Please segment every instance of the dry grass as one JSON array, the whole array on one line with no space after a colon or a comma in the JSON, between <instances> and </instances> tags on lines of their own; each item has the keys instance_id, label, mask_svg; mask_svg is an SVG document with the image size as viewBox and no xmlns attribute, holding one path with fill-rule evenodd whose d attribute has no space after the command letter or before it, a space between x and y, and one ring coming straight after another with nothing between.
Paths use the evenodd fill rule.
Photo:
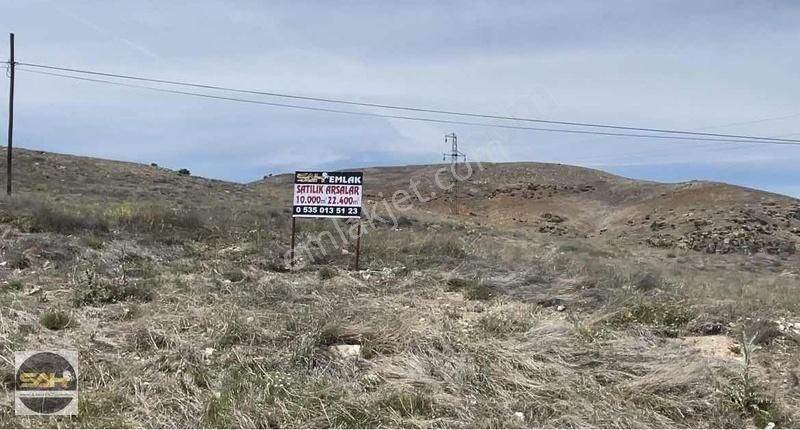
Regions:
<instances>
[{"instance_id":1,"label":"dry grass","mask_svg":"<svg viewBox=\"0 0 800 430\"><path fill-rule=\"evenodd\" d=\"M81 351L81 415L71 418L26 418L13 416L13 393L4 385L0 407L0 427L109 427L746 427L774 422L780 427L800 424L800 397L788 370L799 366L800 347L769 323L778 318L796 318L798 278L784 273L697 269L636 249L629 251L589 240L554 240L525 229L492 228L423 213L408 215L399 232L386 225L368 227L362 245L364 271L351 271L352 244L338 244L301 271L287 274L281 259L289 244L287 214L246 201L247 190L202 195L218 185L168 172L182 186L174 204L167 199L134 203L135 190L124 188L103 189L99 194L120 195L110 203L89 199L66 202L2 201L0 217L12 231L0 243L0 287L0 340L6 359L15 350L45 345ZM752 340L747 360L725 359L689 345L683 338L704 322L721 322L731 337L742 328ZM298 240L305 245L321 232L339 235L330 223L304 221ZM358 345L360 354L344 359L329 349L336 345ZM62 208L36 222L38 206ZM98 222L74 223L91 213Z\"/></svg>"}]
</instances>

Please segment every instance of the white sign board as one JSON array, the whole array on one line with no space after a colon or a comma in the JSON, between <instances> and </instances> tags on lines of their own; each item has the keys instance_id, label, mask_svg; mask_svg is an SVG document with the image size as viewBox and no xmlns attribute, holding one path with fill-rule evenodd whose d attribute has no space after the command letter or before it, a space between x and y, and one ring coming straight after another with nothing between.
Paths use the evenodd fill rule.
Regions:
<instances>
[{"instance_id":1,"label":"white sign board","mask_svg":"<svg viewBox=\"0 0 800 430\"><path fill-rule=\"evenodd\" d=\"M293 210L293 217L351 218L361 218L363 180L363 172L296 172L294 183Z\"/></svg>"}]
</instances>

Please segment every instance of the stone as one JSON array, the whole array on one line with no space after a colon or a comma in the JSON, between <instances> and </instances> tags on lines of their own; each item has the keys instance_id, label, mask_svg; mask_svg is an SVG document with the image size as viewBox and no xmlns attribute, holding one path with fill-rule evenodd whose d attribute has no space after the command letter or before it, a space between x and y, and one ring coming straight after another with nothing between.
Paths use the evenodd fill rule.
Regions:
<instances>
[{"instance_id":1,"label":"stone","mask_svg":"<svg viewBox=\"0 0 800 430\"><path fill-rule=\"evenodd\" d=\"M699 330L701 334L708 336L709 335L717 335L723 332L726 328L724 324L719 322L707 322L701 326Z\"/></svg>"},{"instance_id":2,"label":"stone","mask_svg":"<svg viewBox=\"0 0 800 430\"><path fill-rule=\"evenodd\" d=\"M361 345L354 345L342 344L340 345L333 345L329 347L329 351L332 355L336 357L345 359L359 357L361 354Z\"/></svg>"}]
</instances>

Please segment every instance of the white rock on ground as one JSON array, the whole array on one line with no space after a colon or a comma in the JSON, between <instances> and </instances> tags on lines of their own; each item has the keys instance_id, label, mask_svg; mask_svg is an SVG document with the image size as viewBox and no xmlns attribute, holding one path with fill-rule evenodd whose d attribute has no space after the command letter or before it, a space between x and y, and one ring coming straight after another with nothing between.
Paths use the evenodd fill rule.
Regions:
<instances>
[{"instance_id":1,"label":"white rock on ground","mask_svg":"<svg viewBox=\"0 0 800 430\"><path fill-rule=\"evenodd\" d=\"M329 352L333 355L340 358L348 358L359 357L361 352L361 345L350 345L344 344L342 345L333 345L329 347Z\"/></svg>"},{"instance_id":2,"label":"white rock on ground","mask_svg":"<svg viewBox=\"0 0 800 430\"><path fill-rule=\"evenodd\" d=\"M216 349L209 347L207 347L203 352L203 359L206 361L210 361Z\"/></svg>"}]
</instances>

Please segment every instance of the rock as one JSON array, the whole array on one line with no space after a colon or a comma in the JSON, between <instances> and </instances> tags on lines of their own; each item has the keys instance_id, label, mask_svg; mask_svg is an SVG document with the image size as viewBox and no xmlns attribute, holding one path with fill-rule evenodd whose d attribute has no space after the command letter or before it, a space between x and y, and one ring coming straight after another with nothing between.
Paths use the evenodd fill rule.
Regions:
<instances>
[{"instance_id":1,"label":"rock","mask_svg":"<svg viewBox=\"0 0 800 430\"><path fill-rule=\"evenodd\" d=\"M566 310L566 306L562 305L558 305L556 308L556 311L561 312L565 311Z\"/></svg>"},{"instance_id":2,"label":"rock","mask_svg":"<svg viewBox=\"0 0 800 430\"><path fill-rule=\"evenodd\" d=\"M543 307L551 307L558 306L563 304L562 300L558 298L547 298L549 299L538 300L537 304Z\"/></svg>"},{"instance_id":3,"label":"rock","mask_svg":"<svg viewBox=\"0 0 800 430\"><path fill-rule=\"evenodd\" d=\"M524 423L525 419L525 417L524 413L518 411L513 413L514 420L515 420L521 423Z\"/></svg>"},{"instance_id":4,"label":"rock","mask_svg":"<svg viewBox=\"0 0 800 430\"><path fill-rule=\"evenodd\" d=\"M708 322L699 327L699 332L703 335L709 336L712 335L717 335L722 333L727 328L723 323L717 322Z\"/></svg>"},{"instance_id":5,"label":"rock","mask_svg":"<svg viewBox=\"0 0 800 430\"><path fill-rule=\"evenodd\" d=\"M374 373L366 373L361 379L362 384L367 385L365 386L371 387L378 386L382 382L382 378L378 375Z\"/></svg>"},{"instance_id":6,"label":"rock","mask_svg":"<svg viewBox=\"0 0 800 430\"><path fill-rule=\"evenodd\" d=\"M213 355L216 350L215 349L211 347L208 347L204 349L203 354L203 358L205 361L209 361Z\"/></svg>"},{"instance_id":7,"label":"rock","mask_svg":"<svg viewBox=\"0 0 800 430\"><path fill-rule=\"evenodd\" d=\"M115 350L120 348L119 344L108 338L99 336L93 336L89 339L96 344L102 347L110 349Z\"/></svg>"},{"instance_id":8,"label":"rock","mask_svg":"<svg viewBox=\"0 0 800 430\"><path fill-rule=\"evenodd\" d=\"M332 355L336 357L345 359L359 357L361 353L361 345L353 345L343 344L341 345L333 345L329 347L329 351Z\"/></svg>"},{"instance_id":9,"label":"rock","mask_svg":"<svg viewBox=\"0 0 800 430\"><path fill-rule=\"evenodd\" d=\"M556 223L557 224L566 221L565 217L554 214L548 212L543 214L542 214L541 218L547 221L548 222Z\"/></svg>"}]
</instances>

